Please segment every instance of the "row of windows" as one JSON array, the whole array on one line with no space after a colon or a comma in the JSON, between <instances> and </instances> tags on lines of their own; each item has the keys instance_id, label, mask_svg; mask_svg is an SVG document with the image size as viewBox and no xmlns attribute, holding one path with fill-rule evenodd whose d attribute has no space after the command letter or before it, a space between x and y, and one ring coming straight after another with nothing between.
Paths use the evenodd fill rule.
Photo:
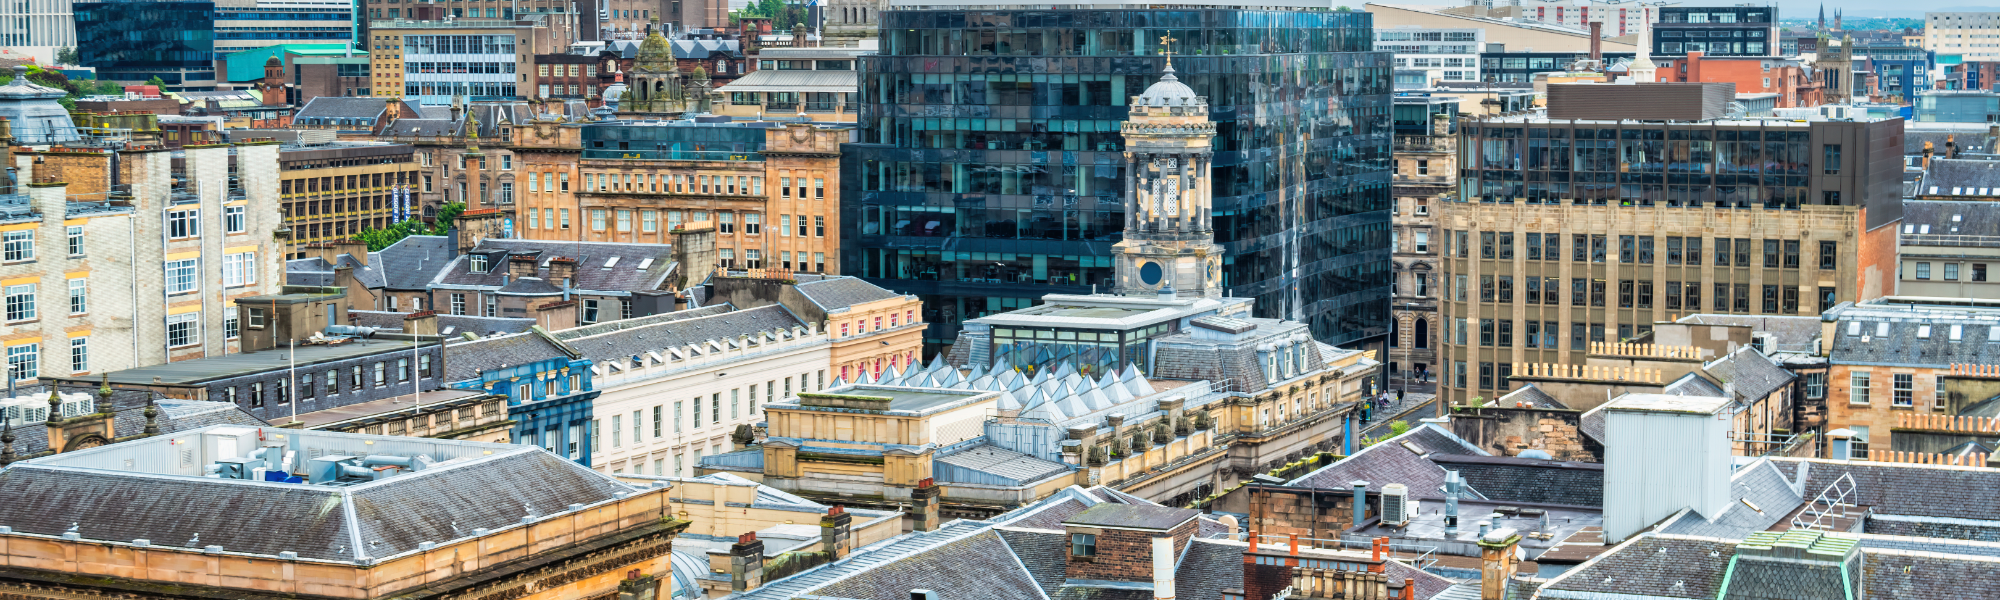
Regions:
<instances>
[{"instance_id":1,"label":"row of windows","mask_svg":"<svg viewBox=\"0 0 2000 600\"><path fill-rule=\"evenodd\" d=\"M1891 406L1898 407L1913 407L1916 394L1915 373L1891 373L1889 387ZM1867 405L1872 402L1875 391L1872 386L1874 378L1872 373L1864 370L1850 371L1848 402L1855 405ZM1932 407L1942 409L1947 407L1947 394L1941 376L1933 376L1933 390Z\"/></svg>"},{"instance_id":2,"label":"row of windows","mask_svg":"<svg viewBox=\"0 0 2000 600\"><path fill-rule=\"evenodd\" d=\"M1661 236L1657 245L1655 236L1619 235L1617 257L1621 264L1654 264L1700 266L1704 260L1704 237ZM1517 236L1522 250L1519 258L1538 261L1562 261L1563 235L1558 233L1527 233L1484 231L1479 233L1479 258L1483 260L1515 260ZM1760 239L1763 268L1801 269L1802 240L1794 240ZM1713 264L1717 266L1753 267L1752 258L1758 247L1748 238L1713 238ZM1577 262L1606 263L1609 257L1610 236L1599 234L1571 234L1569 261ZM1469 259L1471 246L1468 231L1451 231L1444 239L1444 255ZM1818 269L1829 270L1838 268L1839 253L1837 241L1819 241L1817 249ZM1420 246L1419 252L1425 252L1428 246Z\"/></svg>"},{"instance_id":3,"label":"row of windows","mask_svg":"<svg viewBox=\"0 0 2000 600\"><path fill-rule=\"evenodd\" d=\"M665 417L666 405L655 405L649 410L633 410L628 420L624 414L611 415L611 447L616 448L644 443L647 439L646 433L650 428L651 440L657 442L668 435L701 428L704 424L704 404L707 408L706 425L723 424L723 392L716 392L705 398L698 395L691 400L673 402L671 418ZM825 388L826 370L817 371L816 386L809 379L810 373L770 380L762 385L762 402L766 404L792 398L795 382L799 393ZM747 385L747 396L744 388L729 389L728 420L734 421L745 417L759 419L759 383ZM666 429L670 420L671 430Z\"/></svg>"},{"instance_id":4,"label":"row of windows","mask_svg":"<svg viewBox=\"0 0 2000 600\"><path fill-rule=\"evenodd\" d=\"M410 380L410 358L396 358L393 365L394 381L390 380L391 367L387 361L378 361L369 366L354 365L346 369L345 386L350 391L360 391L371 388L381 388L396 384L407 384ZM291 402L293 389L288 378L275 380L267 389L265 382L252 382L243 386L228 386L221 389L222 400L233 402L245 401L250 408L262 408L269 402L284 404ZM301 401L311 401L323 394L330 398L340 395L343 385L342 370L335 369L317 373L310 372L297 374L296 392ZM418 355L417 359L419 377L433 377L431 355Z\"/></svg>"},{"instance_id":5,"label":"row of windows","mask_svg":"<svg viewBox=\"0 0 2000 600\"><path fill-rule=\"evenodd\" d=\"M1957 281L1961 279L1961 263L1953 262L1945 262L1942 266L1939 279L1946 281ZM1933 276L1932 262L1915 262L1910 276L1917 280L1931 280ZM1971 263L1969 276L1967 280L1974 282L1983 282L1988 281L1988 265L1984 263Z\"/></svg>"},{"instance_id":6,"label":"row of windows","mask_svg":"<svg viewBox=\"0 0 2000 600\"><path fill-rule=\"evenodd\" d=\"M23 381L38 378L40 373L40 343L26 343L6 347L7 372L13 381ZM90 363L89 336L79 336L68 339L70 375L86 373L91 370Z\"/></svg>"},{"instance_id":7,"label":"row of windows","mask_svg":"<svg viewBox=\"0 0 2000 600\"><path fill-rule=\"evenodd\" d=\"M1695 311L1704 310L1701 295L1704 284L1697 282L1634 280L1617 281L1616 307L1623 308L1684 310ZM1808 287L1768 284L1762 286L1761 314L1800 314L1800 296ZM1751 313L1751 285L1746 283L1714 283L1711 312ZM1561 304L1560 277L1527 277L1522 280L1521 296L1524 304L1556 306ZM1568 306L1607 307L1607 280L1592 278L1570 278ZM1515 296L1515 278L1510 275L1481 275L1478 301L1489 303L1513 303ZM1467 276L1459 275L1447 282L1446 297L1455 301L1466 301ZM1829 309L1834 305L1836 287L1818 287L1817 314Z\"/></svg>"}]
</instances>

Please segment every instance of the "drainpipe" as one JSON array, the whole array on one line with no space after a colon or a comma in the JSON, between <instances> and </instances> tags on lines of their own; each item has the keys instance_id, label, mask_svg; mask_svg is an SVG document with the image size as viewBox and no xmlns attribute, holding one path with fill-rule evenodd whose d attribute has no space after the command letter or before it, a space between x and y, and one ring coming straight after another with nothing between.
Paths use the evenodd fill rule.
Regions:
<instances>
[{"instance_id":1,"label":"drainpipe","mask_svg":"<svg viewBox=\"0 0 2000 600\"><path fill-rule=\"evenodd\" d=\"M1351 481L1353 492L1353 518L1350 526L1357 526L1365 520L1366 510L1366 495L1369 482L1362 480Z\"/></svg>"}]
</instances>

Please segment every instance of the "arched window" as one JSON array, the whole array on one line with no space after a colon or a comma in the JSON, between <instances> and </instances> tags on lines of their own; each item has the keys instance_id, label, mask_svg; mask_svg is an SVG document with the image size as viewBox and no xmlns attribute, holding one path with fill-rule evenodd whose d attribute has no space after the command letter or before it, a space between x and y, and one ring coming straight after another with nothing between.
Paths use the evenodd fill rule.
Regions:
<instances>
[{"instance_id":1,"label":"arched window","mask_svg":"<svg viewBox=\"0 0 2000 600\"><path fill-rule=\"evenodd\" d=\"M1413 335L1413 346L1418 349L1429 349L1428 330L1427 319L1420 318L1415 321Z\"/></svg>"}]
</instances>

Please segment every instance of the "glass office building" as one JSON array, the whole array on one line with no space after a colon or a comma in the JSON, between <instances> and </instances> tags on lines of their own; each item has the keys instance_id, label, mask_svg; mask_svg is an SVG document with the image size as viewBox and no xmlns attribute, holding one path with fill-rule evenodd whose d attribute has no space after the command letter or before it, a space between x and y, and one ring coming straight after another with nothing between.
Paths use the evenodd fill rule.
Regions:
<instances>
[{"instance_id":1,"label":"glass office building","mask_svg":"<svg viewBox=\"0 0 2000 600\"><path fill-rule=\"evenodd\" d=\"M1351 346L1379 342L1389 329L1391 54L1373 51L1371 16L1363 12L1221 8L1072 9L1043 5L1007 10L987 4L973 10L899 9L881 14L882 52L859 58L860 142L842 146L842 271L924 299L928 344L949 343L965 319L1031 306L1044 294L1108 291L1113 283L1111 247L1120 238L1125 164L1120 126L1128 114L1127 101L1158 79L1164 65L1162 38L1169 39L1178 79L1208 98L1217 132L1212 176L1216 237L1226 250L1223 282L1232 295L1256 297L1258 316L1304 320L1324 342Z\"/></svg>"},{"instance_id":2,"label":"glass office building","mask_svg":"<svg viewBox=\"0 0 2000 600\"><path fill-rule=\"evenodd\" d=\"M172 86L213 86L215 79L214 29L216 11L214 2L159 2L122 0L109 2L79 2L73 5L81 64L97 69L97 79L142 82L156 76Z\"/></svg>"}]
</instances>

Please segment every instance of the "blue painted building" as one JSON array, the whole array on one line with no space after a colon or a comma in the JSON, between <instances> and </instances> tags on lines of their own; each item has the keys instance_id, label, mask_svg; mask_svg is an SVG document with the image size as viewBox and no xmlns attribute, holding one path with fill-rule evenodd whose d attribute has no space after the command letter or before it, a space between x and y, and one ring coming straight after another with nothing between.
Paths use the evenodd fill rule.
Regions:
<instances>
[{"instance_id":1,"label":"blue painted building","mask_svg":"<svg viewBox=\"0 0 2000 600\"><path fill-rule=\"evenodd\" d=\"M553 453L586 466L591 464L593 405L599 393L592 382L591 361L578 356L538 328L527 332L452 343L447 349L448 388L476 390L507 397L509 418L516 422L511 438L515 443L540 446Z\"/></svg>"},{"instance_id":2,"label":"blue painted building","mask_svg":"<svg viewBox=\"0 0 2000 600\"><path fill-rule=\"evenodd\" d=\"M1878 76L1878 94L1902 104L1910 104L1918 93L1932 88L1928 75L1935 55L1928 50L1897 45L1869 45L1855 47L1856 65L1863 64L1862 58L1866 58L1865 65Z\"/></svg>"}]
</instances>

